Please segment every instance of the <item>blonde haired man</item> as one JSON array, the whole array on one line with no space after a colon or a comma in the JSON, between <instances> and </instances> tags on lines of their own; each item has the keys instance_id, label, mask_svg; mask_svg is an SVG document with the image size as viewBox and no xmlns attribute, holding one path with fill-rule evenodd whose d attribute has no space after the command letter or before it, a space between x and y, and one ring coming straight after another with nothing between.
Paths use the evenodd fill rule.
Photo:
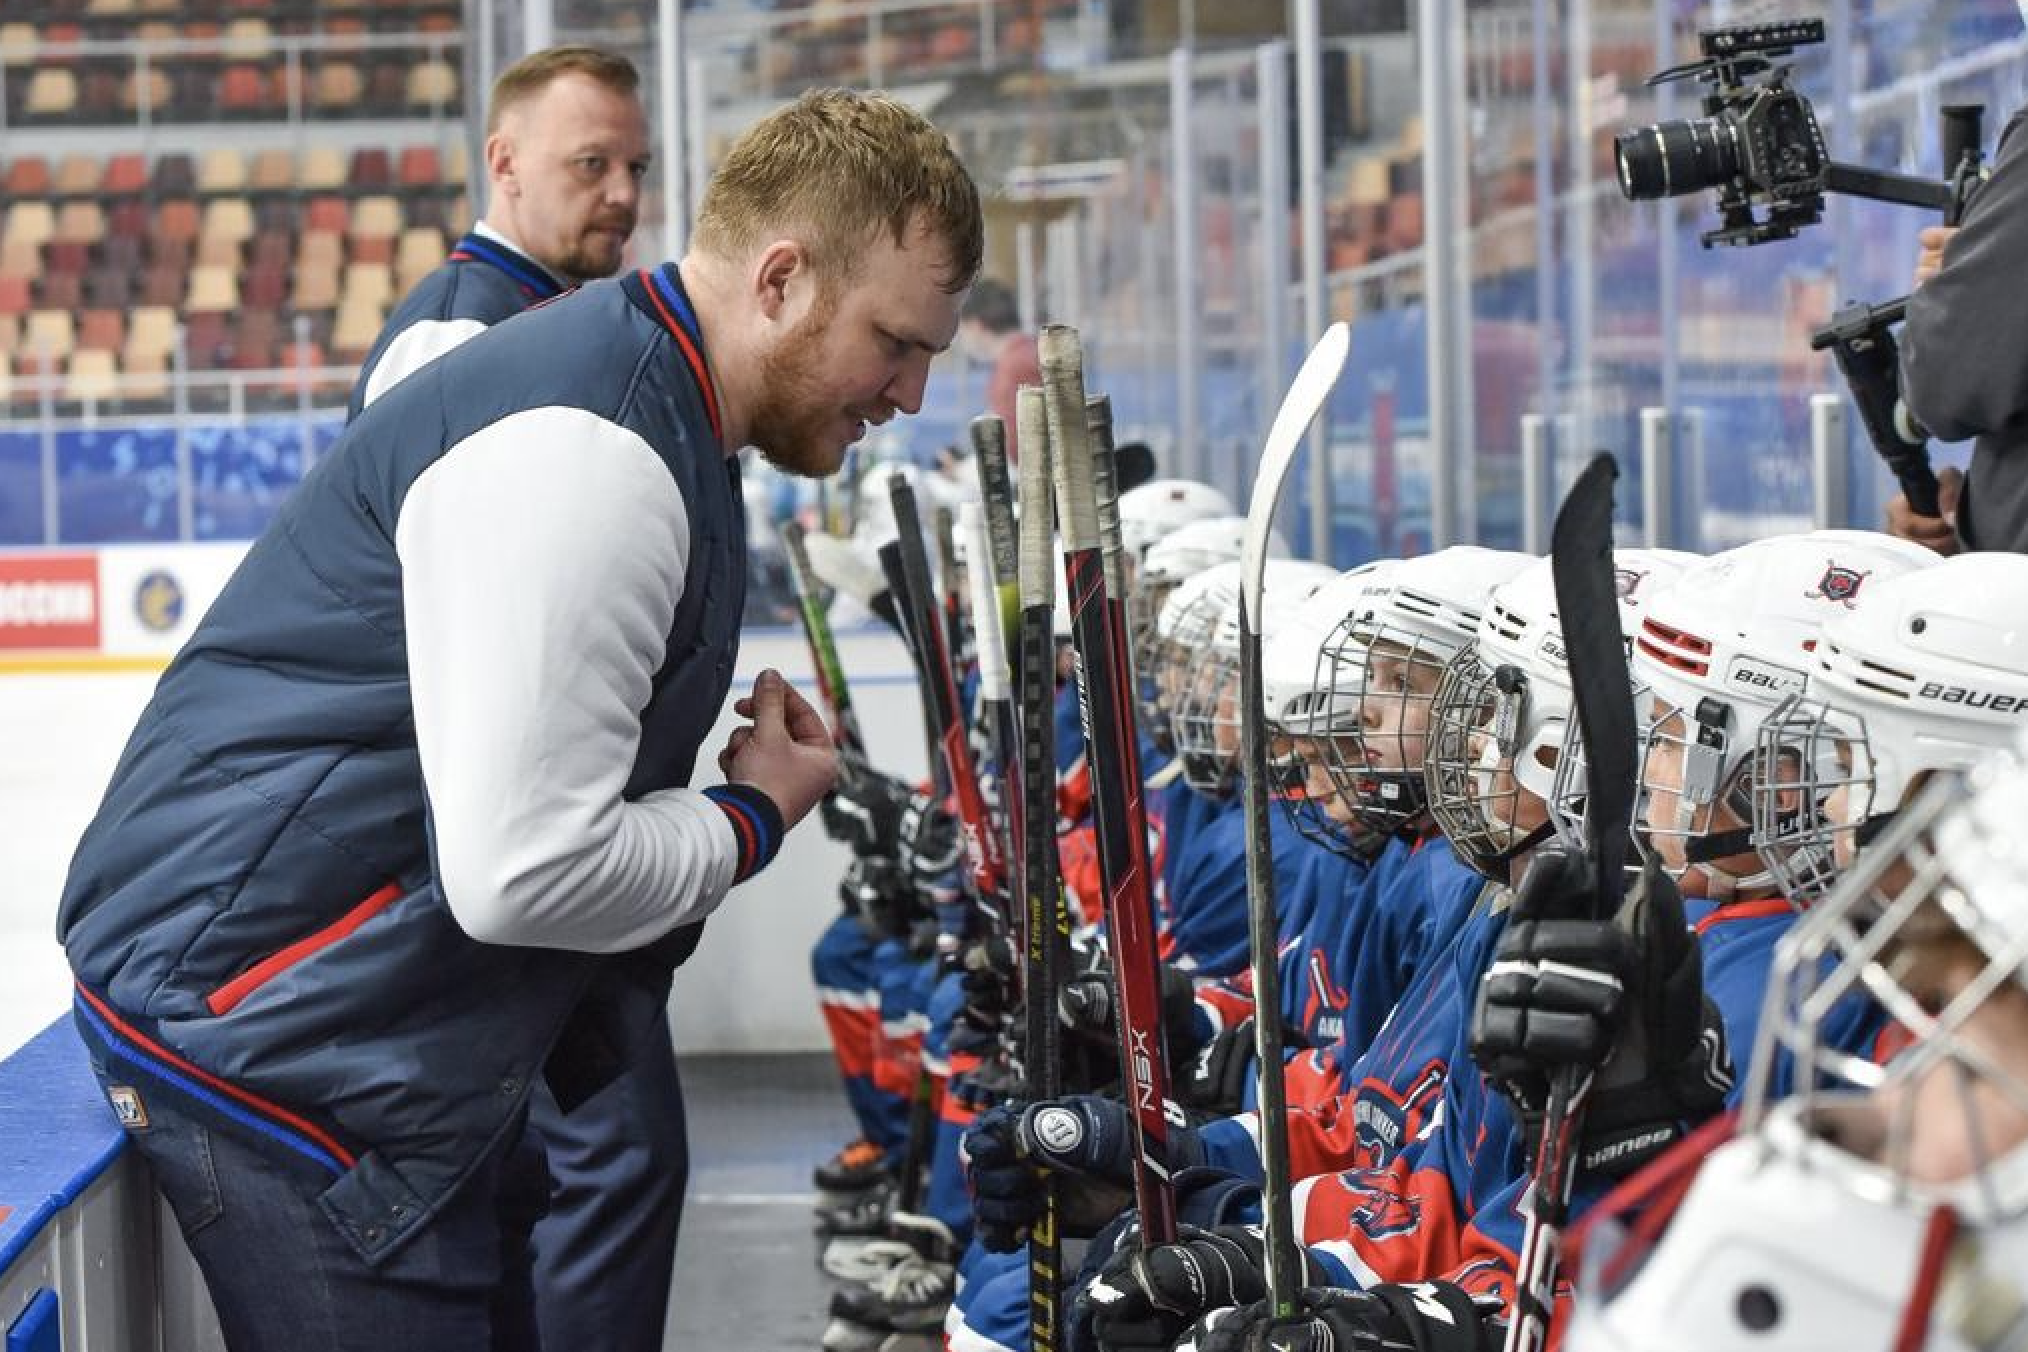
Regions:
<instances>
[{"instance_id":1,"label":"blonde haired man","mask_svg":"<svg viewBox=\"0 0 2028 1352\"><path fill-rule=\"evenodd\" d=\"M745 573L737 450L748 445L794 472L829 474L864 425L919 408L930 357L950 343L982 249L978 193L946 141L917 115L884 95L817 90L765 119L732 149L707 194L695 249L681 261L594 283L474 337L392 388L349 427L254 547L156 690L74 860L58 923L78 980L77 1019L111 1097L190 1240L232 1347L347 1352L532 1347L524 1201L546 1181L522 1140L530 1084L545 1077L563 1098L598 1087L598 1066L637 1033L596 998L616 974L673 968L732 885L759 870L833 782L834 756L822 719L771 670L733 708L745 720L716 756L726 783L690 787L736 663Z\"/></svg>"}]
</instances>

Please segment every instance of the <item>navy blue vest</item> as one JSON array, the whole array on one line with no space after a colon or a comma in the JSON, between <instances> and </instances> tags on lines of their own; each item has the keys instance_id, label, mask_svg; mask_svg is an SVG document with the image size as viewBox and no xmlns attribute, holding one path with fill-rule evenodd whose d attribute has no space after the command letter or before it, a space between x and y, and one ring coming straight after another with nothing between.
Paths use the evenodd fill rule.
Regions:
<instances>
[{"instance_id":1,"label":"navy blue vest","mask_svg":"<svg viewBox=\"0 0 2028 1352\"><path fill-rule=\"evenodd\" d=\"M391 344L410 327L424 321L472 320L491 326L563 293L564 288L533 260L498 241L472 231L459 240L444 263L420 280L390 315L361 366L348 402L347 423L360 416L369 380Z\"/></svg>"},{"instance_id":2,"label":"navy blue vest","mask_svg":"<svg viewBox=\"0 0 2028 1352\"><path fill-rule=\"evenodd\" d=\"M517 411L554 406L584 409L639 434L664 462L685 501L691 535L685 587L651 691L627 797L685 784L727 694L737 652L745 583L745 525L736 460L724 456L697 327L671 265L586 287L475 338L396 385L362 414L287 501L166 672L131 738L71 866L57 927L79 981L79 1024L116 1079L127 1074L212 1114L216 1121L330 1170L325 1209L370 1262L394 1250L517 1121L528 1087L594 975L628 959L477 943L458 928L438 888L411 708L396 528L408 488L436 459L478 430ZM695 938L678 933L662 944L685 952Z\"/></svg>"}]
</instances>

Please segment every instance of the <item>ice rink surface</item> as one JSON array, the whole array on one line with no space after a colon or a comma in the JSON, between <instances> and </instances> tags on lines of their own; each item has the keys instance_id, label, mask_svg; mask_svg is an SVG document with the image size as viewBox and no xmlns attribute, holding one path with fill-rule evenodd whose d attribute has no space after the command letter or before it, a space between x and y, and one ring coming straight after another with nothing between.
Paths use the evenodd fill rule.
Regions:
<instances>
[{"instance_id":1,"label":"ice rink surface","mask_svg":"<svg viewBox=\"0 0 2028 1352\"><path fill-rule=\"evenodd\" d=\"M57 901L76 840L91 818L128 734L154 686L158 673L152 672L0 673L0 858L6 881L0 904L0 1053L9 1054L69 1007L70 976L54 931Z\"/></svg>"}]
</instances>

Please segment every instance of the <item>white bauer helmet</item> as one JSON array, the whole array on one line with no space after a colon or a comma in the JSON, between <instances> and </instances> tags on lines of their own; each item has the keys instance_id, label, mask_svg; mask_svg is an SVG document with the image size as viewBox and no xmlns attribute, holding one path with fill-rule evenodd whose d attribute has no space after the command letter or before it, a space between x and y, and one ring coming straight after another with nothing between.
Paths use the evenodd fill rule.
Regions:
<instances>
[{"instance_id":1,"label":"white bauer helmet","mask_svg":"<svg viewBox=\"0 0 2028 1352\"><path fill-rule=\"evenodd\" d=\"M2021 827L2028 818L2028 743L2016 740L1968 772L1941 771L1778 945L1739 1137L1709 1154L1652 1248L1644 1238L1666 1217L1652 1213L1631 1227L1603 1217L1586 1246L1568 1352L1769 1352L1780 1349L1862 1352L1914 1345L1938 1352L2020 1347L2028 1321L2028 1071L2020 1050L2028 1035L2028 882ZM1883 1006L1910 1038L1885 1064L1841 1046L1826 1015L1860 996ZM1912 1344L1896 1336L1897 1327L1924 1335ZM1784 1095L1778 1072L1797 1086Z\"/></svg>"},{"instance_id":2,"label":"white bauer helmet","mask_svg":"<svg viewBox=\"0 0 2028 1352\"><path fill-rule=\"evenodd\" d=\"M1424 769L1432 816L1455 850L1484 876L1507 883L1512 861L1554 834L1581 849L1584 782L1581 760L1573 771L1565 766L1566 748L1579 747L1565 643L1550 559L1538 559L1492 592L1473 641L1449 662L1434 697ZM1667 550L1628 548L1613 551L1619 626L1623 641L1631 643L1645 601L1699 559L1697 555ZM1523 828L1522 819L1540 814L1540 824Z\"/></svg>"},{"instance_id":3,"label":"white bauer helmet","mask_svg":"<svg viewBox=\"0 0 2028 1352\"><path fill-rule=\"evenodd\" d=\"M1869 604L1882 581L1938 562L1938 555L1922 547L1870 531L1822 531L1766 538L1714 556L1683 573L1648 601L1631 655L1630 672L1648 707L1636 709L1645 728L1635 840L1645 852L1660 838L1680 839L1685 865L1671 869L1679 878L1691 866L1703 867L1712 900L1771 887L1775 880L1764 864L1745 876L1723 869L1719 862L1753 850L1751 785L1761 769L1756 740L1763 721L1790 692L1806 688L1812 651L1827 620ZM1674 796L1677 808L1667 823L1649 821L1648 802L1657 791ZM1670 764L1680 766L1679 783L1666 782ZM1734 823L1721 823L1719 812L1729 813Z\"/></svg>"},{"instance_id":4,"label":"white bauer helmet","mask_svg":"<svg viewBox=\"0 0 2028 1352\"><path fill-rule=\"evenodd\" d=\"M1245 525L1244 515L1222 515L1201 518L1175 528L1150 545L1141 560L1128 618L1137 654L1147 652L1163 605L1170 591L1183 581L1219 564L1236 562L1240 559ZM1287 557L1287 546L1278 533L1270 533L1268 548L1269 558Z\"/></svg>"},{"instance_id":5,"label":"white bauer helmet","mask_svg":"<svg viewBox=\"0 0 2028 1352\"><path fill-rule=\"evenodd\" d=\"M1391 834L1419 819L1428 804L1422 769L1430 703L1445 664L1475 638L1481 615L1493 589L1535 561L1532 555L1473 546L1457 546L1399 562L1366 580L1353 596L1352 607L1321 647L1315 686L1335 708L1352 702L1357 711L1346 734L1320 740L1332 782L1369 830Z\"/></svg>"},{"instance_id":6,"label":"white bauer helmet","mask_svg":"<svg viewBox=\"0 0 2028 1352\"><path fill-rule=\"evenodd\" d=\"M1808 691L1792 693L1761 725L1762 763L1776 768L1758 778L1753 795L1756 841L1789 898L1808 902L1826 893L1845 860L1896 812L1924 772L1969 766L2020 726L2028 712L2028 555L1973 552L1882 583L1866 606L1828 621L1813 654ZM1782 759L1772 752L1791 747L1798 753Z\"/></svg>"},{"instance_id":7,"label":"white bauer helmet","mask_svg":"<svg viewBox=\"0 0 2028 1352\"><path fill-rule=\"evenodd\" d=\"M1197 655L1208 642L1221 616L1237 607L1240 565L1236 560L1198 572L1174 587L1165 600L1139 676L1141 726L1163 751L1177 750L1175 722L1179 704L1187 692Z\"/></svg>"},{"instance_id":8,"label":"white bauer helmet","mask_svg":"<svg viewBox=\"0 0 2028 1352\"><path fill-rule=\"evenodd\" d=\"M1209 485L1190 480L1173 478L1152 480L1119 495L1118 507L1123 547L1138 561L1155 544L1180 528L1198 520L1235 514L1235 506L1225 494Z\"/></svg>"},{"instance_id":9,"label":"white bauer helmet","mask_svg":"<svg viewBox=\"0 0 2028 1352\"><path fill-rule=\"evenodd\" d=\"M1186 782L1200 792L1217 796L1230 792L1238 760L1240 716L1237 684L1240 640L1236 589L1231 602L1218 610L1206 640L1187 655L1194 660L1172 724ZM1326 565L1300 560L1268 559L1263 568L1260 624L1263 635L1276 631L1295 614L1302 602L1320 587L1336 581L1339 573Z\"/></svg>"},{"instance_id":10,"label":"white bauer helmet","mask_svg":"<svg viewBox=\"0 0 2028 1352\"><path fill-rule=\"evenodd\" d=\"M1312 740L1351 734L1357 725L1359 684L1334 692L1318 689L1317 679L1323 645L1352 610L1359 593L1379 580L1377 575L1393 566L1391 559L1365 563L1330 580L1308 595L1285 620L1265 631L1262 648L1262 692L1267 722L1272 730L1288 737ZM1301 836L1347 857L1362 860L1370 856L1375 838L1371 831L1358 830L1328 815L1322 803L1287 793L1280 799ZM1300 780L1307 778L1307 766L1299 758L1289 767Z\"/></svg>"}]
</instances>

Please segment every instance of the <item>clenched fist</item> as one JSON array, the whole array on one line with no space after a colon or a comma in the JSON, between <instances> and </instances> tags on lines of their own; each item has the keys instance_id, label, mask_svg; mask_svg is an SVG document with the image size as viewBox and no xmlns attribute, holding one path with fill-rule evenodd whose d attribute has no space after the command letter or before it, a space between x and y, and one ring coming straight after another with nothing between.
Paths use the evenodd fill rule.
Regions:
<instances>
[{"instance_id":1,"label":"clenched fist","mask_svg":"<svg viewBox=\"0 0 2028 1352\"><path fill-rule=\"evenodd\" d=\"M828 728L816 710L776 670L768 669L758 675L752 693L735 702L734 712L752 722L733 731L717 761L728 782L749 785L766 794L780 812L785 830L804 818L833 787L837 773L836 754Z\"/></svg>"}]
</instances>

